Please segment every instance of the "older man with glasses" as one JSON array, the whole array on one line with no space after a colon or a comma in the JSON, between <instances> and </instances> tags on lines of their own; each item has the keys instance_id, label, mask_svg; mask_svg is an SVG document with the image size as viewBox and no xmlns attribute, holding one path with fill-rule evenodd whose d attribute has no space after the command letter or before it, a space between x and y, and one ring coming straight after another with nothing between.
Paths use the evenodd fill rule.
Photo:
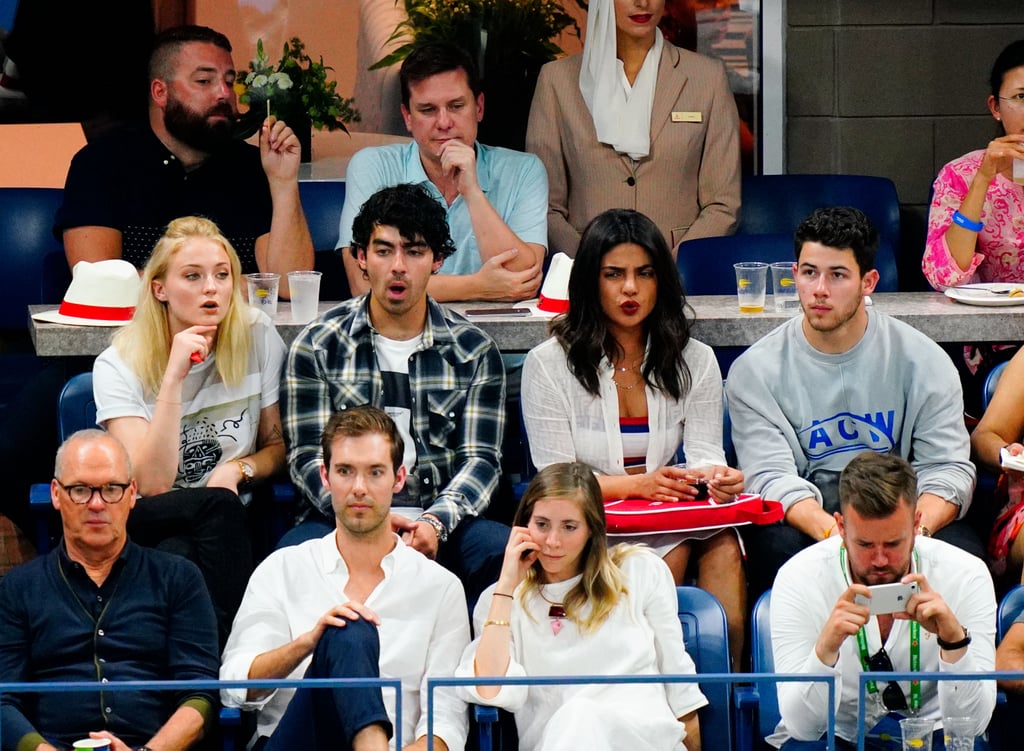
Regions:
<instances>
[{"instance_id":1,"label":"older man with glasses","mask_svg":"<svg viewBox=\"0 0 1024 751\"><path fill-rule=\"evenodd\" d=\"M138 546L127 538L128 517L137 500L127 451L119 441L101 430L75 432L57 451L51 499L62 519L63 541L54 551L13 570L0 581L0 682L174 680L217 679L219 665L216 623L212 604L198 568L182 557ZM215 715L216 697L210 690L177 689L169 691L153 691L25 694L5 691L0 699L0 722L5 748L50 751L67 748L83 737L109 739L112 751L186 749L196 744Z\"/></svg>"},{"instance_id":2,"label":"older man with glasses","mask_svg":"<svg viewBox=\"0 0 1024 751\"><path fill-rule=\"evenodd\" d=\"M953 674L994 670L996 602L991 578L982 560L940 540L915 534L918 523L916 474L909 464L899 456L865 451L849 462L839 479L839 510L834 516L838 533L796 554L780 569L772 588L771 613L772 645L776 672L837 676L836 749L856 749L859 705L859 672L939 672ZM886 731L898 738L898 716L935 719L937 729L943 717L971 717L980 736L988 725L996 700L995 681L868 681L866 706L867 748L899 748L877 739ZM780 723L767 742L778 749L824 748L830 708L827 683L778 683ZM889 597L878 585L909 584L905 591Z\"/></svg>"}]
</instances>

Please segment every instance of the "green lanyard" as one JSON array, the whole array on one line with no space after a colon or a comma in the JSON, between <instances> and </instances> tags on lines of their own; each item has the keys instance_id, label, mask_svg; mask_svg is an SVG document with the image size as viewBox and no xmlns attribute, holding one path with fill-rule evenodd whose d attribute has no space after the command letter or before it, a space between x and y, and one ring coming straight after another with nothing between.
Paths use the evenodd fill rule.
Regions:
<instances>
[{"instance_id":1,"label":"green lanyard","mask_svg":"<svg viewBox=\"0 0 1024 751\"><path fill-rule=\"evenodd\" d=\"M910 620L910 672L920 672L920 624L916 621ZM860 660L864 671L870 673L870 659L865 630L863 626L857 633L857 641ZM911 680L909 709L915 713L921 709L921 691L920 680ZM844 578L849 585L848 569L847 569L845 545L841 545L840 550L840 560ZM868 693L874 694L878 691L876 682L872 680L865 683ZM913 554L918 570L921 564L915 547Z\"/></svg>"}]
</instances>

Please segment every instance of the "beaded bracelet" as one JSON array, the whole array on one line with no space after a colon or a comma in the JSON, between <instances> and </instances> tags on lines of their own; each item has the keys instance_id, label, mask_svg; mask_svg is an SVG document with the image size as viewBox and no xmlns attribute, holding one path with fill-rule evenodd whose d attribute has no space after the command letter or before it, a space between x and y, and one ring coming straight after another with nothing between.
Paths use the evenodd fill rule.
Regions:
<instances>
[{"instance_id":1,"label":"beaded bracelet","mask_svg":"<svg viewBox=\"0 0 1024 751\"><path fill-rule=\"evenodd\" d=\"M984 229L984 224L979 221L974 221L966 217L958 211L955 211L952 217L952 221L959 226L972 232L978 233Z\"/></svg>"}]
</instances>

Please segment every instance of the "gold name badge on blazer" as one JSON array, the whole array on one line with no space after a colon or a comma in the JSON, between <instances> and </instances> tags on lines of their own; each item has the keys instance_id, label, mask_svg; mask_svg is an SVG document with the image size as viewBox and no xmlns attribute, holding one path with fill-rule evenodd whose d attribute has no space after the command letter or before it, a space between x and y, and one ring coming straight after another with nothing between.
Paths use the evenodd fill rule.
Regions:
<instances>
[{"instance_id":1,"label":"gold name badge on blazer","mask_svg":"<svg viewBox=\"0 0 1024 751\"><path fill-rule=\"evenodd\" d=\"M702 122L702 113L699 111L673 111L671 114L671 121L677 123L698 123Z\"/></svg>"}]
</instances>

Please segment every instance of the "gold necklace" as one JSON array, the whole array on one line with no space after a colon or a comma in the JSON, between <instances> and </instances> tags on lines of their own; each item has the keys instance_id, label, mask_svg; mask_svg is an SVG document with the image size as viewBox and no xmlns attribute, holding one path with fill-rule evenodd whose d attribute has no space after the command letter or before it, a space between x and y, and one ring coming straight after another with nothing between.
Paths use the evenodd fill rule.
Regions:
<instances>
[{"instance_id":1,"label":"gold necklace","mask_svg":"<svg viewBox=\"0 0 1024 751\"><path fill-rule=\"evenodd\" d=\"M627 372L632 371L637 369L639 365L643 362L643 356L641 356L632 363L632 365L626 366L621 366L613 365L614 370L621 372Z\"/></svg>"},{"instance_id":2,"label":"gold necklace","mask_svg":"<svg viewBox=\"0 0 1024 751\"><path fill-rule=\"evenodd\" d=\"M616 387L621 390L628 391L632 390L642 383L643 383L643 378L638 376L637 380L633 383L629 385L621 384L613 379Z\"/></svg>"}]
</instances>

